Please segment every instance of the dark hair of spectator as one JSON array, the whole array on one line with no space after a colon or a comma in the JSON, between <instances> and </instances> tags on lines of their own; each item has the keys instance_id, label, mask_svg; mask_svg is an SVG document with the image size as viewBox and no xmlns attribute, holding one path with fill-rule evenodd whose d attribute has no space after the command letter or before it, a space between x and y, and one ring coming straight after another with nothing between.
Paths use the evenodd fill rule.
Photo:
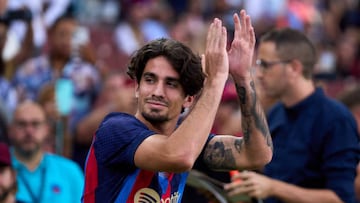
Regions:
<instances>
[{"instance_id":1,"label":"dark hair of spectator","mask_svg":"<svg viewBox=\"0 0 360 203\"><path fill-rule=\"evenodd\" d=\"M360 85L359 85L352 88L350 88L341 93L338 97L339 101L340 101L350 109L351 109L355 107L360 105Z\"/></svg>"},{"instance_id":2,"label":"dark hair of spectator","mask_svg":"<svg viewBox=\"0 0 360 203\"><path fill-rule=\"evenodd\" d=\"M49 29L50 33L51 32L56 29L59 24L60 23L65 20L76 21L76 18L71 14L67 13L63 15L58 18L52 25Z\"/></svg>"}]
</instances>

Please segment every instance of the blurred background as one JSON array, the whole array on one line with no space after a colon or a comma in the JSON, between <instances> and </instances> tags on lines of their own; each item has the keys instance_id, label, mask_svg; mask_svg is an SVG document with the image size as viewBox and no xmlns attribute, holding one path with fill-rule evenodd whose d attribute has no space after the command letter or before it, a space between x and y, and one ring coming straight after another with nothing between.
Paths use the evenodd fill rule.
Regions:
<instances>
[{"instance_id":1,"label":"blurred background","mask_svg":"<svg viewBox=\"0 0 360 203\"><path fill-rule=\"evenodd\" d=\"M360 78L360 0L199 0L195 1L185 0L9 0L0 0L0 112L6 125L11 119L13 111L19 103L27 99L36 100L43 105L53 126L53 135L49 135L49 143L45 146L46 150L73 158L82 166L89 146L98 124L106 113L113 111L133 112L135 104L133 97L133 83L129 81L125 73L131 54L146 42L161 37L171 37L184 43L200 54L204 52L207 28L214 17L221 18L228 29L230 43L232 38L232 15L244 8L250 16L258 37L273 27L291 27L302 31L311 39L317 48L318 62L315 68L314 81L323 87L328 95L335 98L343 91L359 84Z\"/></svg>"}]
</instances>

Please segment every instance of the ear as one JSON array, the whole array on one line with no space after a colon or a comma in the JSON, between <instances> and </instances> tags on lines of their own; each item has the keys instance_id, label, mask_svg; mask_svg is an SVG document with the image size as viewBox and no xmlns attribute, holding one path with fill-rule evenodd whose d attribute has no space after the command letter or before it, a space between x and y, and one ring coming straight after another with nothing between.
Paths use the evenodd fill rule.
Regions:
<instances>
[{"instance_id":1,"label":"ear","mask_svg":"<svg viewBox=\"0 0 360 203\"><path fill-rule=\"evenodd\" d=\"M303 66L301 62L299 60L295 59L293 60L289 63L291 65L291 69L295 75L300 76L304 75L303 74Z\"/></svg>"},{"instance_id":2,"label":"ear","mask_svg":"<svg viewBox=\"0 0 360 203\"><path fill-rule=\"evenodd\" d=\"M194 103L195 97L196 96L186 96L184 100L183 107L184 108L189 108Z\"/></svg>"}]
</instances>

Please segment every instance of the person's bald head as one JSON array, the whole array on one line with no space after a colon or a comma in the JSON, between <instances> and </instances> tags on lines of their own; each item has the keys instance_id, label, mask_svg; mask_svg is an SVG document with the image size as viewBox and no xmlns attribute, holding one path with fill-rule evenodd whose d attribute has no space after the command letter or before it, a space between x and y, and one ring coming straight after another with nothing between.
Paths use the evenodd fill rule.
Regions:
<instances>
[{"instance_id":1,"label":"person's bald head","mask_svg":"<svg viewBox=\"0 0 360 203\"><path fill-rule=\"evenodd\" d=\"M35 154L41 150L47 136L49 132L49 127L47 123L45 113L42 107L37 103L31 101L27 101L18 105L14 113L13 120L11 127L11 131L9 136L10 140L14 146L16 151L23 156L29 157Z\"/></svg>"},{"instance_id":2,"label":"person's bald head","mask_svg":"<svg viewBox=\"0 0 360 203\"><path fill-rule=\"evenodd\" d=\"M19 104L14 112L14 119L15 121L16 117L27 117L25 116L41 118L45 120L45 112L42 106L39 104L35 102L27 100ZM37 114L35 115L30 115L32 114Z\"/></svg>"}]
</instances>

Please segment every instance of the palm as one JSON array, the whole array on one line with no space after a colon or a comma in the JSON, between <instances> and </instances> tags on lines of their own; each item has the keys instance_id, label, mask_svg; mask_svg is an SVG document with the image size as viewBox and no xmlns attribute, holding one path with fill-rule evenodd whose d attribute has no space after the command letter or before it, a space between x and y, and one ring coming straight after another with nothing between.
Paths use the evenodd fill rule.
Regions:
<instances>
[{"instance_id":1,"label":"palm","mask_svg":"<svg viewBox=\"0 0 360 203\"><path fill-rule=\"evenodd\" d=\"M234 15L234 20L235 28L234 39L231 44L230 50L228 52L229 62L230 74L237 76L244 76L250 73L250 66L251 68L255 44L255 36L253 28L251 24L249 16L246 15L245 11L241 11L240 16L241 14L240 20L237 15Z\"/></svg>"}]
</instances>

